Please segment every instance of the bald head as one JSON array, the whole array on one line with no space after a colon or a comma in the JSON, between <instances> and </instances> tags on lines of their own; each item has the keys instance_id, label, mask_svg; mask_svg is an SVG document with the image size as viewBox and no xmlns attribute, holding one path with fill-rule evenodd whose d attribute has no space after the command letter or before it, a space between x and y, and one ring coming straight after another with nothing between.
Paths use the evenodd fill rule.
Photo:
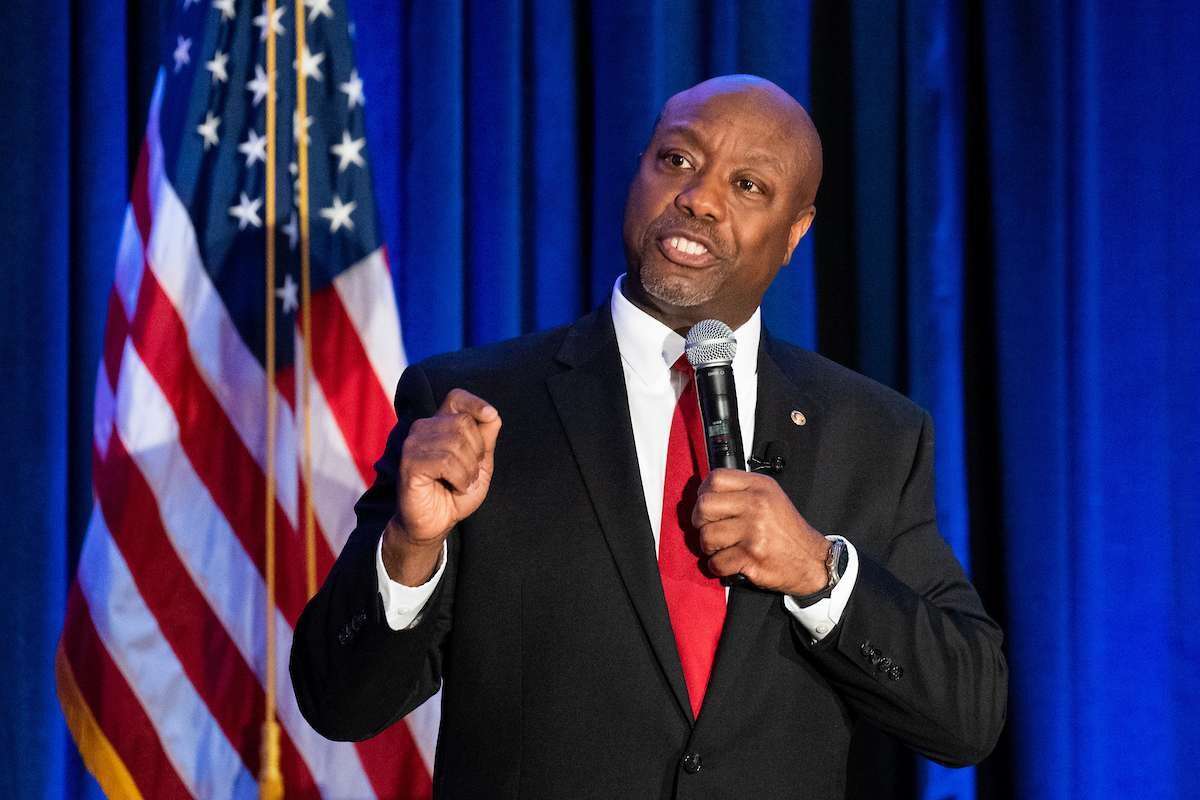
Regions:
<instances>
[{"instance_id":1,"label":"bald head","mask_svg":"<svg viewBox=\"0 0 1200 800\"><path fill-rule=\"evenodd\" d=\"M813 125L804 109L777 85L755 76L737 75L712 79L671 97L662 110L629 189L622 234L630 273L622 291L635 303L674 330L685 330L700 319L717 318L736 328L752 315L778 271L786 264L815 217L814 200L821 174L821 145Z\"/></svg>"},{"instance_id":2,"label":"bald head","mask_svg":"<svg viewBox=\"0 0 1200 800\"><path fill-rule=\"evenodd\" d=\"M667 100L655 122L652 137L665 120L692 112L712 102L728 104L734 111L759 115L772 120L781 141L785 142L791 151L789 155L795 166L795 194L798 210L812 205L822 176L823 162L821 141L813 122L804 107L782 88L767 79L747 74L734 74L711 78L676 94Z\"/></svg>"}]
</instances>

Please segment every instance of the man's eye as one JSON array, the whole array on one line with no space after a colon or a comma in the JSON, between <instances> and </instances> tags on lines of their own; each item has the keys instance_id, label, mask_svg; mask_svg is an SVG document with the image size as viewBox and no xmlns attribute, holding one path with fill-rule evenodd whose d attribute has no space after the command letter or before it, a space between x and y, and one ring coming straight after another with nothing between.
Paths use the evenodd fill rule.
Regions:
<instances>
[{"instance_id":1,"label":"man's eye","mask_svg":"<svg viewBox=\"0 0 1200 800\"><path fill-rule=\"evenodd\" d=\"M749 193L757 193L762 194L763 190L755 181L745 178L741 178L736 181L737 187L744 192Z\"/></svg>"},{"instance_id":2,"label":"man's eye","mask_svg":"<svg viewBox=\"0 0 1200 800\"><path fill-rule=\"evenodd\" d=\"M691 163L686 156L679 153L668 153L664 158L665 161L673 167L682 169L692 167Z\"/></svg>"}]
</instances>

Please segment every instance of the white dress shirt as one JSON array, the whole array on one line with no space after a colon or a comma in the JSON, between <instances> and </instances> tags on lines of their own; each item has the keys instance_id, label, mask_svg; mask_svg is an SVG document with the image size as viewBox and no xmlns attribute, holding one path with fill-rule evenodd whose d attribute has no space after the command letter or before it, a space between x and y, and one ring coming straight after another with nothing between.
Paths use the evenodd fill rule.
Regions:
<instances>
[{"instance_id":1,"label":"white dress shirt","mask_svg":"<svg viewBox=\"0 0 1200 800\"><path fill-rule=\"evenodd\" d=\"M676 405L684 386L684 376L672 368L684 350L684 338L630 302L620 290L624 275L618 278L612 293L611 312L623 369L632 426L647 514L657 554L660 533L666 462L670 428ZM752 443L758 390L757 367L762 312L757 309L751 318L733 333L738 344L733 366L742 442ZM784 596L784 605L816 642L825 637L839 622L857 578L858 558L854 546L846 540L849 557L848 568L829 596L803 608L791 596ZM382 562L382 536L377 553L378 582L389 626L397 631L414 625L442 575L445 567L445 547L439 568L428 583L411 588L390 579Z\"/></svg>"}]
</instances>

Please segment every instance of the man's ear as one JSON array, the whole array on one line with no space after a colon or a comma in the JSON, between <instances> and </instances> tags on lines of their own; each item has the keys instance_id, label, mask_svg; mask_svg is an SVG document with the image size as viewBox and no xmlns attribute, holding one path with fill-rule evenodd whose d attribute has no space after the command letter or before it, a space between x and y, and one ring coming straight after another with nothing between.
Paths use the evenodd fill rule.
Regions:
<instances>
[{"instance_id":1,"label":"man's ear","mask_svg":"<svg viewBox=\"0 0 1200 800\"><path fill-rule=\"evenodd\" d=\"M815 205L809 205L800 212L790 227L787 247L784 260L785 264L789 262L795 248L809 229L815 217Z\"/></svg>"}]
</instances>

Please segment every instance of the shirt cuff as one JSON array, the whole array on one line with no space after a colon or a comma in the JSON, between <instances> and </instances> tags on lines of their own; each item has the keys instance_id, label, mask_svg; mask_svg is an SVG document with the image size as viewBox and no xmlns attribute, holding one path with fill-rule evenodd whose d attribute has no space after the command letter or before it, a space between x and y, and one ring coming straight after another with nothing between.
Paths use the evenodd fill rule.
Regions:
<instances>
[{"instance_id":1,"label":"shirt cuff","mask_svg":"<svg viewBox=\"0 0 1200 800\"><path fill-rule=\"evenodd\" d=\"M398 631L412 628L419 622L422 611L436 588L444 572L447 560L447 544L444 540L438 568L432 577L422 585L415 587L408 586L391 579L383 562L382 551L383 536L381 535L377 548L377 581L384 608L386 622L391 629Z\"/></svg>"},{"instance_id":2,"label":"shirt cuff","mask_svg":"<svg viewBox=\"0 0 1200 800\"><path fill-rule=\"evenodd\" d=\"M820 641L828 635L839 623L856 582L859 563L855 546L843 537L835 535L827 535L828 540L845 542L848 554L848 563L845 573L834 586L829 596L807 606L800 606L791 595L784 595L784 606L810 635L814 643Z\"/></svg>"}]
</instances>

